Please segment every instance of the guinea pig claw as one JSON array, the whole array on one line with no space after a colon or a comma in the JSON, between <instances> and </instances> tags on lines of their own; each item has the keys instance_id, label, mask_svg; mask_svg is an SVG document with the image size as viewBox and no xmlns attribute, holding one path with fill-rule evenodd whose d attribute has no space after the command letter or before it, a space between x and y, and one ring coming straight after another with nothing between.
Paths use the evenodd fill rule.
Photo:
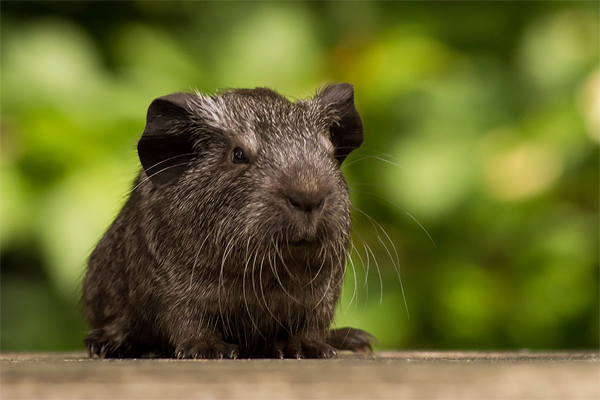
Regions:
<instances>
[{"instance_id":1,"label":"guinea pig claw","mask_svg":"<svg viewBox=\"0 0 600 400\"><path fill-rule=\"evenodd\" d=\"M324 349L320 351L320 358L336 358L337 356L338 355L336 350L332 348L328 348L330 349Z\"/></svg>"},{"instance_id":2,"label":"guinea pig claw","mask_svg":"<svg viewBox=\"0 0 600 400\"><path fill-rule=\"evenodd\" d=\"M233 348L229 353L228 356L229 359L237 359L239 354L239 353L238 349Z\"/></svg>"},{"instance_id":3,"label":"guinea pig claw","mask_svg":"<svg viewBox=\"0 0 600 400\"><path fill-rule=\"evenodd\" d=\"M106 344L102 344L102 345L99 351L99 357L104 359L108 351L108 346Z\"/></svg>"},{"instance_id":4,"label":"guinea pig claw","mask_svg":"<svg viewBox=\"0 0 600 400\"><path fill-rule=\"evenodd\" d=\"M282 343L278 343L274 345L273 349L274 357L279 359L283 359L285 358L285 354L283 349L283 345Z\"/></svg>"}]
</instances>

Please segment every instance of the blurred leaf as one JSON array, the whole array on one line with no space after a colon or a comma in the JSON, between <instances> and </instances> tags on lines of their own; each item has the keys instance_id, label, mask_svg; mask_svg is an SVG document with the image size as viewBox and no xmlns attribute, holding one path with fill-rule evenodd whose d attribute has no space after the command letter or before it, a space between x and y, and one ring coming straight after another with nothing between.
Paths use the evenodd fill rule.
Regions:
<instances>
[{"instance_id":1,"label":"blurred leaf","mask_svg":"<svg viewBox=\"0 0 600 400\"><path fill-rule=\"evenodd\" d=\"M563 90L577 78L580 77L585 68L597 64L599 43L598 20L597 15L584 9L573 8L540 19L534 22L527 31L520 49L520 65L531 81L545 91L554 90Z\"/></svg>"},{"instance_id":2,"label":"blurred leaf","mask_svg":"<svg viewBox=\"0 0 600 400\"><path fill-rule=\"evenodd\" d=\"M483 2L145 2L125 3L81 2L3 2L2 6L1 95L2 128L0 202L2 265L2 350L80 348L84 329L75 304L86 257L111 222L128 193L139 168L135 145L144 127L148 105L156 97L177 91L212 91L220 88L268 86L296 99L307 96L329 81L348 81L355 85L355 100L365 128L365 142L342 167L351 191L354 245L335 324L367 329L381 340L380 347L447 348L598 348L599 209L598 3L543 2L531 3Z\"/></svg>"},{"instance_id":3,"label":"blurred leaf","mask_svg":"<svg viewBox=\"0 0 600 400\"><path fill-rule=\"evenodd\" d=\"M79 317L76 309L71 305L67 306L54 296L51 290L42 283L23 279L7 278L3 275L1 289L1 300L2 306L1 321L2 331L0 347L5 351L16 350L41 351L82 349L85 326L83 319ZM65 314L64 308L68 308L70 312Z\"/></svg>"},{"instance_id":4,"label":"blurred leaf","mask_svg":"<svg viewBox=\"0 0 600 400\"><path fill-rule=\"evenodd\" d=\"M79 285L83 278L87 258L120 208L130 185L130 177L134 175L134 169L122 161L106 159L101 169L96 168L90 171L79 171L70 176L48 193L41 208L44 218L40 220L40 237L48 258L48 275L57 290L65 299L75 303L79 295ZM130 171L129 177L125 171Z\"/></svg>"},{"instance_id":5,"label":"blurred leaf","mask_svg":"<svg viewBox=\"0 0 600 400\"><path fill-rule=\"evenodd\" d=\"M318 80L318 74L321 68L318 45L315 36L315 28L304 3L257 3L257 7L234 29L224 31L223 48L216 54L218 67L216 79L222 87L267 87L276 88L285 94L299 93L307 88L314 91L314 87L325 83Z\"/></svg>"},{"instance_id":6,"label":"blurred leaf","mask_svg":"<svg viewBox=\"0 0 600 400\"><path fill-rule=\"evenodd\" d=\"M192 62L184 52L178 42L167 33L148 25L137 23L129 23L120 28L114 35L114 49L122 79L137 90L141 94L147 95L148 104L153 98L178 91L190 91L202 86L203 74L201 65Z\"/></svg>"},{"instance_id":7,"label":"blurred leaf","mask_svg":"<svg viewBox=\"0 0 600 400\"><path fill-rule=\"evenodd\" d=\"M8 33L3 39L2 62L2 73L3 99L9 98L8 105L16 104L31 108L39 108L45 106L59 107L77 113L87 110L81 104L95 98L107 82L103 74L98 52L86 31L76 24L62 19L44 19L34 21Z\"/></svg>"}]
</instances>

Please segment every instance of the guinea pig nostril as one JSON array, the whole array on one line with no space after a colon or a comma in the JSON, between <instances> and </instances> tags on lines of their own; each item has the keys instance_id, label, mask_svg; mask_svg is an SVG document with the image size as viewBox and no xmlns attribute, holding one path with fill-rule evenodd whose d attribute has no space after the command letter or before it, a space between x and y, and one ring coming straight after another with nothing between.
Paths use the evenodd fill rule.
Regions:
<instances>
[{"instance_id":1,"label":"guinea pig nostril","mask_svg":"<svg viewBox=\"0 0 600 400\"><path fill-rule=\"evenodd\" d=\"M321 210L323 207L325 202L325 198L323 198L317 203L315 208L318 210Z\"/></svg>"},{"instance_id":2,"label":"guinea pig nostril","mask_svg":"<svg viewBox=\"0 0 600 400\"><path fill-rule=\"evenodd\" d=\"M288 204L291 208L296 209L303 209L303 206L301 200L298 199L298 198L290 196L287 197Z\"/></svg>"},{"instance_id":3,"label":"guinea pig nostril","mask_svg":"<svg viewBox=\"0 0 600 400\"><path fill-rule=\"evenodd\" d=\"M325 198L311 198L310 196L300 195L288 195L287 198L288 206L292 209L296 211L302 211L308 213L315 211L319 211L322 209L325 202Z\"/></svg>"}]
</instances>

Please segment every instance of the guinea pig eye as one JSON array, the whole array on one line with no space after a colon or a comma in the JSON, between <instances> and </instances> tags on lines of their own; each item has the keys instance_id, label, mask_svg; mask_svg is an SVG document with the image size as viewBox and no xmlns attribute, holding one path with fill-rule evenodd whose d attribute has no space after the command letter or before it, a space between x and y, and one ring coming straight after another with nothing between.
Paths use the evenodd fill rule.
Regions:
<instances>
[{"instance_id":1,"label":"guinea pig eye","mask_svg":"<svg viewBox=\"0 0 600 400\"><path fill-rule=\"evenodd\" d=\"M232 159L233 163L239 164L244 163L248 163L249 161L246 155L243 150L239 147L235 147L232 154Z\"/></svg>"}]
</instances>

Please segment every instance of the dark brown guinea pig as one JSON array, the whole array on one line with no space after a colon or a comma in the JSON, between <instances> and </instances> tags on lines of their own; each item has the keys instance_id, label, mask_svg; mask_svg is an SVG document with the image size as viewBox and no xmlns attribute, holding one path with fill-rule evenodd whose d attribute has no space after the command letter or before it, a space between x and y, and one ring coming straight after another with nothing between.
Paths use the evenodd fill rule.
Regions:
<instances>
[{"instance_id":1,"label":"dark brown guinea pig","mask_svg":"<svg viewBox=\"0 0 600 400\"><path fill-rule=\"evenodd\" d=\"M349 153L363 142L362 122L354 104L354 91L350 83L328 86L311 98L293 102L268 89L235 89L211 97L200 94L177 93L155 99L149 107L146 126L137 148L142 168L125 206L91 254L83 286L82 304L91 331L85 341L90 356L109 357L243 358L251 357L332 358L340 348L368 352L372 336L362 330L350 328L329 330L344 276L350 229L348 188L339 167Z\"/></svg>"}]
</instances>

